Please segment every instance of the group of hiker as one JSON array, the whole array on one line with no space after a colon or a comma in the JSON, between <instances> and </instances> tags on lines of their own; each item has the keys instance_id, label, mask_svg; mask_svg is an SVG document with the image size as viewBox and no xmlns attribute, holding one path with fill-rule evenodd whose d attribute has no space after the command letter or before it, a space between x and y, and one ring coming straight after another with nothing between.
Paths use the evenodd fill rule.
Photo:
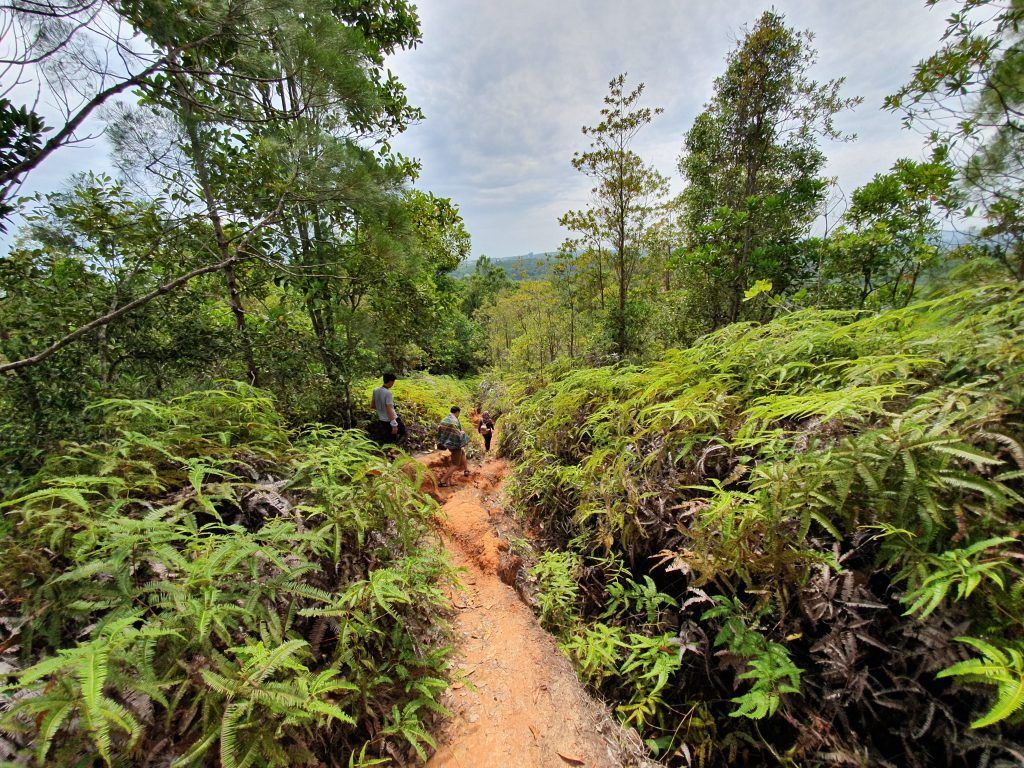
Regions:
<instances>
[{"instance_id":1,"label":"group of hiker","mask_svg":"<svg viewBox=\"0 0 1024 768\"><path fill-rule=\"evenodd\" d=\"M396 411L392 389L397 377L392 372L383 375L383 384L372 391L372 407L375 411L376 421L370 428L371 437L380 444L397 444L407 435L406 425ZM470 441L470 437L462 427L460 420L461 408L457 405L452 405L449 413L438 425L436 443L438 450L448 450L451 458L450 469L441 480L441 485L447 485L455 473L461 469L464 476L469 476L468 464L465 450ZM477 427L484 441L485 453L489 453L495 429L494 422L489 413L483 412Z\"/></svg>"}]
</instances>

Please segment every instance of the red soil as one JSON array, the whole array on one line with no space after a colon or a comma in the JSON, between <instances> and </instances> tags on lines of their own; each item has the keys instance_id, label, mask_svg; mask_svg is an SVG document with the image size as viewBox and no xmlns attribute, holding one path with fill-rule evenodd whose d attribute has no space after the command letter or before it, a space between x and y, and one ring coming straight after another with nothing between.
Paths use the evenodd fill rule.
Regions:
<instances>
[{"instance_id":1,"label":"red soil","mask_svg":"<svg viewBox=\"0 0 1024 768\"><path fill-rule=\"evenodd\" d=\"M461 587L451 596L457 612L454 623L459 659L444 703L453 713L438 736L438 749L427 768L539 768L549 766L585 765L613 768L638 762L624 757L627 752L637 756L642 751L635 733L625 734L608 714L607 709L584 691L569 663L558 649L554 638L539 626L534 616L512 587L521 562L491 524L504 514L499 504L506 462L490 458L480 466L472 466L469 479L457 474L454 488L435 489L443 503L438 519L441 537L454 564L461 569ZM430 468L439 469L445 459L438 452L420 458Z\"/></svg>"}]
</instances>

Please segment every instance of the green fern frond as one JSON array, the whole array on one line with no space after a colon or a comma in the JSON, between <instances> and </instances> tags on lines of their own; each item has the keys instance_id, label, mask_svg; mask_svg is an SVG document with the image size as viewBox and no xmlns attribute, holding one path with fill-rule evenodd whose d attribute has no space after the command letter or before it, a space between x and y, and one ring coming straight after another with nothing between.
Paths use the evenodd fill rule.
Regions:
<instances>
[{"instance_id":1,"label":"green fern frond","mask_svg":"<svg viewBox=\"0 0 1024 768\"><path fill-rule=\"evenodd\" d=\"M1024 709L1024 651L1014 646L998 647L982 639L958 636L957 640L973 647L983 655L981 659L971 659L957 663L937 674L938 678L955 677L968 682L977 681L996 686L996 699L992 707L986 714L972 722L971 728L982 728L1010 718Z\"/></svg>"}]
</instances>

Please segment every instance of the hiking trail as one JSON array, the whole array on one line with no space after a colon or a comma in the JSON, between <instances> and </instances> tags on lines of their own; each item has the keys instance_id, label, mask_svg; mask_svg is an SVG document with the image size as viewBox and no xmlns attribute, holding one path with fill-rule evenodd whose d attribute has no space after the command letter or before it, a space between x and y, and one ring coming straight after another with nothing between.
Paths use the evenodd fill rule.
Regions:
<instances>
[{"instance_id":1,"label":"hiking trail","mask_svg":"<svg viewBox=\"0 0 1024 768\"><path fill-rule=\"evenodd\" d=\"M626 732L618 725L605 706L586 693L565 656L559 651L555 639L540 627L530 608L522 600L513 587L522 562L499 531L518 532L514 522L504 514L500 494L507 467L505 460L488 458L481 464L472 464L470 478L457 473L453 486L433 491L442 504L437 520L440 536L464 588L453 591L455 655L451 685L442 702L453 713L436 734L439 746L426 768L538 768L552 766L589 766L603 768L654 764L643 759L643 748L634 731ZM444 464L443 451L419 457L428 466L435 470Z\"/></svg>"}]
</instances>

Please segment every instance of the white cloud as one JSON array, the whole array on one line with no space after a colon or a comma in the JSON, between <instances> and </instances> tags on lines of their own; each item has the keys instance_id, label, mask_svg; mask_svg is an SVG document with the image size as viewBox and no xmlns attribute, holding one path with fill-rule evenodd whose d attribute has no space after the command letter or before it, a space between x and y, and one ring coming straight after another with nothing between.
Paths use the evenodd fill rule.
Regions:
<instances>
[{"instance_id":1,"label":"white cloud","mask_svg":"<svg viewBox=\"0 0 1024 768\"><path fill-rule=\"evenodd\" d=\"M425 170L419 184L437 193L452 196L460 205L474 239L474 252L502 256L555 248L564 235L557 224L558 214L585 203L588 184L569 164L573 152L586 146L579 127L595 122L609 79L626 70L632 82L647 82L646 103L666 109L638 140L637 149L664 173L678 179L675 165L684 133L711 93L714 77L721 71L725 54L748 25L769 6L752 0L638 0L630 4L611 0L522 0L514 4L471 0L421 0L424 42L418 49L396 56L390 64L408 86L412 102L424 108L427 117L395 143L403 151L421 158ZM814 30L821 58L814 74L819 79L847 76L846 94L865 96L865 104L841 120L844 130L858 132L858 142L828 146L829 170L848 191L888 167L900 156L921 154L920 136L901 130L898 118L881 110L882 99L906 80L914 63L935 48L945 23L941 12L924 8L923 0L867 0L854 4L796 0L778 0L775 5L794 26Z\"/></svg>"},{"instance_id":2,"label":"white cloud","mask_svg":"<svg viewBox=\"0 0 1024 768\"><path fill-rule=\"evenodd\" d=\"M502 256L555 248L564 236L557 223L558 215L585 204L590 183L569 165L573 152L587 146L579 128L595 122L611 77L628 70L631 83L646 82L645 103L666 110L639 138L636 148L679 186L676 164L684 134L712 92L714 78L722 70L724 57L744 28L771 5L757 0L521 0L515 3L492 0L418 0L425 40L417 49L395 56L388 64L408 86L411 101L424 109L427 118L394 141L396 149L423 160L421 186L458 202L474 240L474 252ZM837 175L847 192L887 168L900 156L921 156L921 137L902 128L897 117L881 110L882 100L907 79L915 62L936 48L944 25L942 9L925 9L923 0L861 0L857 4L813 0L776 0L774 5L796 27L813 29L821 58L814 75L820 79L847 76L846 94L865 96L865 104L841 120L842 127L859 135L857 143L827 146L828 173ZM96 138L88 146L56 153L33 175L25 192L59 189L71 173L88 169L111 172L105 140Z\"/></svg>"}]
</instances>

